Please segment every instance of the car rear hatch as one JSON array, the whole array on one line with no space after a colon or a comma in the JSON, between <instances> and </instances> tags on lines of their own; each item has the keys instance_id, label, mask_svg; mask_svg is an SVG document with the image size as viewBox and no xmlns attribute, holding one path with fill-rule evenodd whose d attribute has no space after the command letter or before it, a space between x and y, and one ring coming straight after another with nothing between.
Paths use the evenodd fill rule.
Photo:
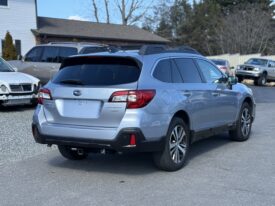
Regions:
<instances>
[{"instance_id":1,"label":"car rear hatch","mask_svg":"<svg viewBox=\"0 0 275 206\"><path fill-rule=\"evenodd\" d=\"M94 56L92 57L75 57L68 59L64 62L49 88L51 98L48 100L44 100L44 112L48 123L79 126L98 127L102 127L111 128L118 127L126 111L126 102L108 102L114 92L128 90L137 90L137 82L140 75L141 69L140 63L135 59L127 57L122 57Z\"/></svg>"}]
</instances>

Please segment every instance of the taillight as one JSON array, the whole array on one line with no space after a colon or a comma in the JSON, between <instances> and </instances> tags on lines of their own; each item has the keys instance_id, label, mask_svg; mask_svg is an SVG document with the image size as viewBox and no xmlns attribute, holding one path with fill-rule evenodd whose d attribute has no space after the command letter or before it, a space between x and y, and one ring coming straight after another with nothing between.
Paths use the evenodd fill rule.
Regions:
<instances>
[{"instance_id":1,"label":"taillight","mask_svg":"<svg viewBox=\"0 0 275 206\"><path fill-rule=\"evenodd\" d=\"M222 66L222 67L219 68L226 71L227 69L227 67Z\"/></svg>"},{"instance_id":2,"label":"taillight","mask_svg":"<svg viewBox=\"0 0 275 206\"><path fill-rule=\"evenodd\" d=\"M38 104L43 104L43 102L45 99L50 100L52 99L50 90L45 88L41 89L40 88L38 95Z\"/></svg>"},{"instance_id":3,"label":"taillight","mask_svg":"<svg viewBox=\"0 0 275 206\"><path fill-rule=\"evenodd\" d=\"M120 91L114 92L111 96L109 100L109 102L126 102L127 104L127 108L129 109L133 109L145 107L154 97L156 93L155 90L131 90L129 91Z\"/></svg>"}]
</instances>

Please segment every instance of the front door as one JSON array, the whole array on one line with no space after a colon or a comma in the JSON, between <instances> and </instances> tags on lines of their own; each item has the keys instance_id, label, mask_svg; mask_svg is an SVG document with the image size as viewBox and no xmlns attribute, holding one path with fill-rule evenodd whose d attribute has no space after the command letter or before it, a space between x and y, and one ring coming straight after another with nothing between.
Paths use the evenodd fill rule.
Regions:
<instances>
[{"instance_id":1,"label":"front door","mask_svg":"<svg viewBox=\"0 0 275 206\"><path fill-rule=\"evenodd\" d=\"M233 123L235 121L237 113L237 105L238 101L237 96L238 93L228 87L226 82L219 81L226 76L220 72L218 68L211 63L205 60L197 59L197 63L203 75L208 87L212 97L211 102L212 107L208 109L209 115L213 118L215 123L215 127L221 126Z\"/></svg>"}]
</instances>

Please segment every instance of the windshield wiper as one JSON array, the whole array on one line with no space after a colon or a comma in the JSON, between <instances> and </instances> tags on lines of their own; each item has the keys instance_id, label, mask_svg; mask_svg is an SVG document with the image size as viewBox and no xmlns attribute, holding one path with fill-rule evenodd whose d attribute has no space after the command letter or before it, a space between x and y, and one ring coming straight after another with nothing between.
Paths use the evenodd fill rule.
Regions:
<instances>
[{"instance_id":1,"label":"windshield wiper","mask_svg":"<svg viewBox=\"0 0 275 206\"><path fill-rule=\"evenodd\" d=\"M59 82L65 84L80 85L84 85L82 81L78 80L70 79L66 80L63 80Z\"/></svg>"}]
</instances>

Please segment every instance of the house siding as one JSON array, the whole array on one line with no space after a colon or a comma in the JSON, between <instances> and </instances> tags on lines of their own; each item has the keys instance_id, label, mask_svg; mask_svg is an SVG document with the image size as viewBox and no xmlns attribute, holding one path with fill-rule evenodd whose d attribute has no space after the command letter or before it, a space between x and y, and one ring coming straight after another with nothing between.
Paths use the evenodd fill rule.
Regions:
<instances>
[{"instance_id":1,"label":"house siding","mask_svg":"<svg viewBox=\"0 0 275 206\"><path fill-rule=\"evenodd\" d=\"M17 40L21 40L21 49L23 55L36 44L35 37L31 31L31 29L36 29L37 25L36 18L36 7L35 0L8 0L8 7L0 7L0 39L4 39L7 31L9 31L12 36L14 41ZM2 46L0 40L0 55L2 55Z\"/></svg>"}]
</instances>

